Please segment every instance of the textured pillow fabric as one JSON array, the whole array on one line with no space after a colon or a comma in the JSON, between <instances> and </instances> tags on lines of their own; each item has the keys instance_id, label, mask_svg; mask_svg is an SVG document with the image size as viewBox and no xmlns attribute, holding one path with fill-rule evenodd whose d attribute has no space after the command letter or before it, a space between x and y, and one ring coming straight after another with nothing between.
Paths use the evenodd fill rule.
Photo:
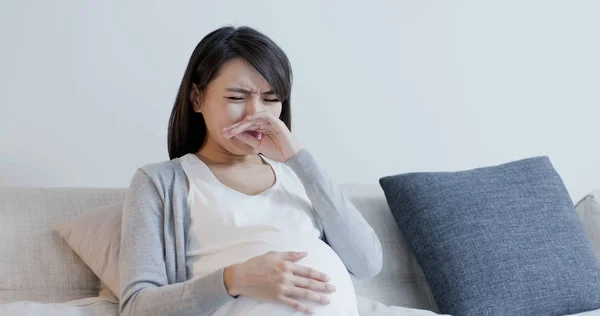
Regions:
<instances>
[{"instance_id":1,"label":"textured pillow fabric","mask_svg":"<svg viewBox=\"0 0 600 316\"><path fill-rule=\"evenodd\" d=\"M597 258L600 258L600 190L586 195L581 201L577 203L576 211L580 218Z\"/></svg>"},{"instance_id":2,"label":"textured pillow fabric","mask_svg":"<svg viewBox=\"0 0 600 316\"><path fill-rule=\"evenodd\" d=\"M498 166L458 172L418 173L406 174L382 178L380 182L396 221L406 237L430 284L441 313L456 315L564 315L600 309L600 268L562 181L546 156L513 162Z\"/></svg>"},{"instance_id":3,"label":"textured pillow fabric","mask_svg":"<svg viewBox=\"0 0 600 316\"><path fill-rule=\"evenodd\" d=\"M120 248L122 203L100 208L99 208L69 219L63 222L56 224L52 227L68 244L90 268L108 289L118 298L120 294L119 256ZM106 291L101 290L101 293Z\"/></svg>"}]
</instances>

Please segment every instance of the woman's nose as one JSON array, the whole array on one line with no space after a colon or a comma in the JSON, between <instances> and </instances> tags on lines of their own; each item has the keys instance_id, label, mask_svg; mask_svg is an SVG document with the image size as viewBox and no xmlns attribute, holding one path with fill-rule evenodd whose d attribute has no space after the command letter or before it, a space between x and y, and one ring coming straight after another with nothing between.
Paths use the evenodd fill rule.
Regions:
<instances>
[{"instance_id":1,"label":"woman's nose","mask_svg":"<svg viewBox=\"0 0 600 316\"><path fill-rule=\"evenodd\" d=\"M247 115L252 115L259 112L263 111L264 107L263 103L261 102L260 98L251 98L247 104Z\"/></svg>"}]
</instances>

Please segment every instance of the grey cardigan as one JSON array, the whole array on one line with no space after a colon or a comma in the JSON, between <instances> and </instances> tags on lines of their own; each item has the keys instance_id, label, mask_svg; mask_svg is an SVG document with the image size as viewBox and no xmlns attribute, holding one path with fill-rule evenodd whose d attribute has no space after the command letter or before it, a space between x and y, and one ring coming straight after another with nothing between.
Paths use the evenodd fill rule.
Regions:
<instances>
[{"instance_id":1,"label":"grey cardigan","mask_svg":"<svg viewBox=\"0 0 600 316\"><path fill-rule=\"evenodd\" d=\"M191 278L191 268L186 262L186 248L188 240L190 216L187 200L188 195L185 175L180 160L177 158L169 161L147 165L137 170L133 177L124 203L120 257L120 274L121 290L120 315L199 315L210 312L234 298L226 291L223 279L223 269L201 278ZM323 226L324 239L338 255L351 273L358 278L367 278L376 275L382 268L382 251L380 242L373 230L357 210L319 167L309 152L303 149L286 163L299 177L313 206L313 210Z\"/></svg>"}]
</instances>

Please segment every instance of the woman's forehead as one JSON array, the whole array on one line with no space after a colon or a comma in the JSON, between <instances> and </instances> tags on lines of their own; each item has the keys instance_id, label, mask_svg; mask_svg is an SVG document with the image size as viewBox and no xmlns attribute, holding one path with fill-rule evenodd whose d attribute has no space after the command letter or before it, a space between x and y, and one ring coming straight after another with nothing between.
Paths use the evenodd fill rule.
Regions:
<instances>
[{"instance_id":1,"label":"woman's forehead","mask_svg":"<svg viewBox=\"0 0 600 316\"><path fill-rule=\"evenodd\" d=\"M242 58L235 58L224 63L219 71L219 75L214 80L216 84L225 89L230 88L241 88L256 93L263 93L272 89L271 85L266 80L258 71Z\"/></svg>"}]
</instances>

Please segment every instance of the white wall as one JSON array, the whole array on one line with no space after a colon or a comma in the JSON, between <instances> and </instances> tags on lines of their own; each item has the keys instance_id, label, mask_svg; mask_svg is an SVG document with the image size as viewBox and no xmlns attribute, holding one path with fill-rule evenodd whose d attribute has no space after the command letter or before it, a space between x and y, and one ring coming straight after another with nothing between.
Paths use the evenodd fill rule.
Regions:
<instances>
[{"instance_id":1,"label":"white wall","mask_svg":"<svg viewBox=\"0 0 600 316\"><path fill-rule=\"evenodd\" d=\"M0 153L0 185L37 186L85 186L126 187L137 166L167 159L166 132L168 116L188 58L196 43L211 30L226 24L254 26L274 39L288 53L295 71L293 102L295 134L314 153L336 182L376 183L380 176L411 171L456 170L500 163L536 155L549 155L575 200L600 185L600 1L379 1L156 1L49 1L3 0L0 4Z\"/></svg>"}]
</instances>

